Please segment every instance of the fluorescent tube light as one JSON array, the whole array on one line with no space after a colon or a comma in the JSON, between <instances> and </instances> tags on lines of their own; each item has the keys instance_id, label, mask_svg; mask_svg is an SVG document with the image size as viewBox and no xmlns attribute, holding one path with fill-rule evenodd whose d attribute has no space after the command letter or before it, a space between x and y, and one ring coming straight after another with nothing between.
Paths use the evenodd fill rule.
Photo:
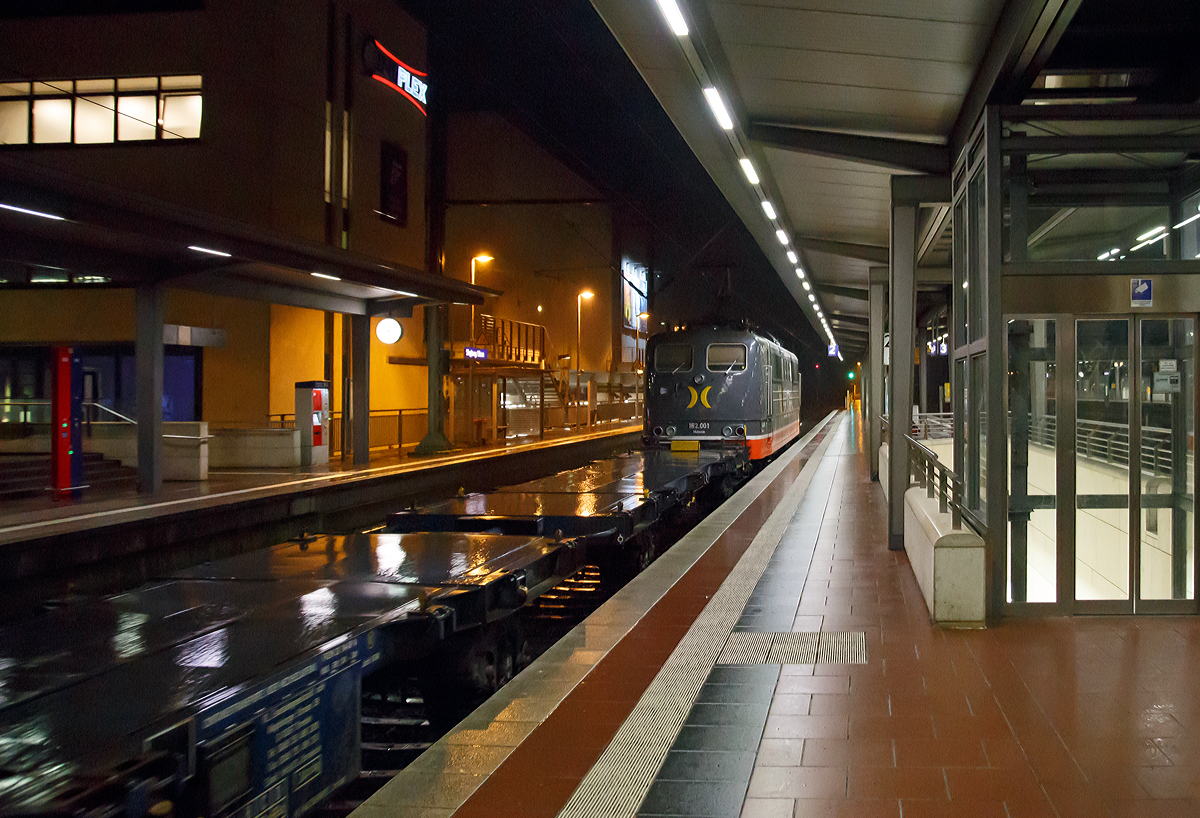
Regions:
<instances>
[{"instance_id":1,"label":"fluorescent tube light","mask_svg":"<svg viewBox=\"0 0 1200 818\"><path fill-rule=\"evenodd\" d=\"M786 245L790 242L786 232L782 229L776 230L776 235L781 244Z\"/></svg>"},{"instance_id":2,"label":"fluorescent tube light","mask_svg":"<svg viewBox=\"0 0 1200 818\"><path fill-rule=\"evenodd\" d=\"M760 180L751 162L748 158L741 158L739 162L747 179L752 185L756 185L760 184Z\"/></svg>"},{"instance_id":3,"label":"fluorescent tube light","mask_svg":"<svg viewBox=\"0 0 1200 818\"><path fill-rule=\"evenodd\" d=\"M1148 232L1137 237L1136 241L1140 242L1147 240L1161 232L1164 232L1168 229L1164 226L1159 226Z\"/></svg>"},{"instance_id":4,"label":"fluorescent tube light","mask_svg":"<svg viewBox=\"0 0 1200 818\"><path fill-rule=\"evenodd\" d=\"M22 214L35 216L46 219L60 221L65 220L63 217L39 211L19 207L0 203L0 208Z\"/></svg>"},{"instance_id":5,"label":"fluorescent tube light","mask_svg":"<svg viewBox=\"0 0 1200 818\"><path fill-rule=\"evenodd\" d=\"M311 274L312 276L328 280L337 281L343 280L339 277L331 275L318 272L312 272Z\"/></svg>"},{"instance_id":6,"label":"fluorescent tube light","mask_svg":"<svg viewBox=\"0 0 1200 818\"><path fill-rule=\"evenodd\" d=\"M1199 219L1200 219L1200 213L1196 213L1198 214L1194 215L1180 223L1175 225L1173 229L1179 229Z\"/></svg>"},{"instance_id":7,"label":"fluorescent tube light","mask_svg":"<svg viewBox=\"0 0 1200 818\"><path fill-rule=\"evenodd\" d=\"M676 0L657 0L660 9L674 34L678 36L686 36L689 32L686 22Z\"/></svg>"},{"instance_id":8,"label":"fluorescent tube light","mask_svg":"<svg viewBox=\"0 0 1200 818\"><path fill-rule=\"evenodd\" d=\"M811 290L811 286L807 280L803 280L802 284L805 291L809 291Z\"/></svg>"},{"instance_id":9,"label":"fluorescent tube light","mask_svg":"<svg viewBox=\"0 0 1200 818\"><path fill-rule=\"evenodd\" d=\"M771 202L767 201L763 201L762 206L767 218L773 221L777 219L777 214Z\"/></svg>"},{"instance_id":10,"label":"fluorescent tube light","mask_svg":"<svg viewBox=\"0 0 1200 818\"><path fill-rule=\"evenodd\" d=\"M796 271L797 276L802 280L805 279L805 274L802 268L798 267L797 266Z\"/></svg>"},{"instance_id":11,"label":"fluorescent tube light","mask_svg":"<svg viewBox=\"0 0 1200 818\"><path fill-rule=\"evenodd\" d=\"M189 245L188 249L198 252L226 258L232 257L230 253L193 245Z\"/></svg>"},{"instance_id":12,"label":"fluorescent tube light","mask_svg":"<svg viewBox=\"0 0 1200 818\"><path fill-rule=\"evenodd\" d=\"M707 87L703 89L704 95L720 127L724 130L732 130L735 125L724 103L719 91L714 87Z\"/></svg>"},{"instance_id":13,"label":"fluorescent tube light","mask_svg":"<svg viewBox=\"0 0 1200 818\"><path fill-rule=\"evenodd\" d=\"M788 250L787 257L790 263L794 264L798 263L798 257L794 251ZM1200 215L1197 216L1200 217Z\"/></svg>"}]
</instances>

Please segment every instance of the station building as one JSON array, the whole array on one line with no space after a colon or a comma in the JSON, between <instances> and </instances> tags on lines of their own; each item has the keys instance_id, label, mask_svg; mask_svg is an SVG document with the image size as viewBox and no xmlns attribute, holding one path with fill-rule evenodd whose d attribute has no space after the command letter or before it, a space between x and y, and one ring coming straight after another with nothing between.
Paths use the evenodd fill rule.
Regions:
<instances>
[{"instance_id":1,"label":"station building","mask_svg":"<svg viewBox=\"0 0 1200 818\"><path fill-rule=\"evenodd\" d=\"M413 447L427 435L426 409L436 381L446 415L440 424L456 446L604 419L630 419L645 328L645 266L618 241L611 206L597 190L502 117L488 112L446 113L424 27L393 3L342 2L158 3L159 12L28 15L0 23L0 164L3 176L0 371L7 448L41 447L27 436L48 422L51 348L71 346L85 371L90 420L119 424L160 412L164 423L207 424L207 434L291 425L296 382L330 381L334 447L365 462L368 449ZM431 377L425 322L437 315L435 345L450 350ZM388 316L400 322L401 338L385 345L375 329ZM139 355L138 340L162 349L160 376L155 355ZM139 376L162 396L139 396ZM152 342L164 325L166 346Z\"/></svg>"}]
</instances>

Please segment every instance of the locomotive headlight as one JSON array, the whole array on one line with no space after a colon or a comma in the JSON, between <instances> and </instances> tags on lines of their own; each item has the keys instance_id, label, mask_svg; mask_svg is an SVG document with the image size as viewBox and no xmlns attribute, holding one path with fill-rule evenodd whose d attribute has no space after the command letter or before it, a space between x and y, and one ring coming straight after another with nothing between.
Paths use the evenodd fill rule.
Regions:
<instances>
[{"instance_id":1,"label":"locomotive headlight","mask_svg":"<svg viewBox=\"0 0 1200 818\"><path fill-rule=\"evenodd\" d=\"M727 426L723 428L722 433L723 436L727 437L731 435L733 431L732 427Z\"/></svg>"},{"instance_id":2,"label":"locomotive headlight","mask_svg":"<svg viewBox=\"0 0 1200 818\"><path fill-rule=\"evenodd\" d=\"M676 432L676 428L673 426L667 426L666 429L666 436L674 436Z\"/></svg>"},{"instance_id":3,"label":"locomotive headlight","mask_svg":"<svg viewBox=\"0 0 1200 818\"><path fill-rule=\"evenodd\" d=\"M654 436L661 436L663 433L663 429L661 426L657 426L652 429Z\"/></svg>"},{"instance_id":4,"label":"locomotive headlight","mask_svg":"<svg viewBox=\"0 0 1200 818\"><path fill-rule=\"evenodd\" d=\"M740 426L735 429L737 436L744 437L746 433L745 431L745 427Z\"/></svg>"},{"instance_id":5,"label":"locomotive headlight","mask_svg":"<svg viewBox=\"0 0 1200 818\"><path fill-rule=\"evenodd\" d=\"M698 375L694 377L694 383L698 385L702 383L703 381L703 376L699 375Z\"/></svg>"}]
</instances>

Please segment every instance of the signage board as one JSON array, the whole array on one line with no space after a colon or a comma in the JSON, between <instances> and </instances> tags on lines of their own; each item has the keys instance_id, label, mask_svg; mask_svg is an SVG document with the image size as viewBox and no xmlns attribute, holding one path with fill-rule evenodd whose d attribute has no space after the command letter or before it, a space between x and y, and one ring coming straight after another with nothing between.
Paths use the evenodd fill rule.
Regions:
<instances>
[{"instance_id":1,"label":"signage board","mask_svg":"<svg viewBox=\"0 0 1200 818\"><path fill-rule=\"evenodd\" d=\"M624 326L629 329L633 329L640 333L646 333L648 328L645 320L639 317L648 311L648 271L644 266L627 259L622 259L622 313Z\"/></svg>"},{"instance_id":2,"label":"signage board","mask_svg":"<svg viewBox=\"0 0 1200 818\"><path fill-rule=\"evenodd\" d=\"M1159 372L1176 372L1178 371L1176 359L1159 359Z\"/></svg>"},{"instance_id":3,"label":"signage board","mask_svg":"<svg viewBox=\"0 0 1200 818\"><path fill-rule=\"evenodd\" d=\"M422 114L426 115L428 84L428 75L399 60L377 40L368 40L364 46L363 55L364 65L371 78L399 93L417 108Z\"/></svg>"},{"instance_id":4,"label":"signage board","mask_svg":"<svg viewBox=\"0 0 1200 818\"><path fill-rule=\"evenodd\" d=\"M1143 278L1131 278L1131 307L1153 307L1152 285L1153 283L1151 279Z\"/></svg>"},{"instance_id":5,"label":"signage board","mask_svg":"<svg viewBox=\"0 0 1200 818\"><path fill-rule=\"evenodd\" d=\"M839 349L837 343L832 343L828 345L828 357L837 357L839 353Z\"/></svg>"},{"instance_id":6,"label":"signage board","mask_svg":"<svg viewBox=\"0 0 1200 818\"><path fill-rule=\"evenodd\" d=\"M1179 393L1181 390L1181 375L1177 372L1164 372L1160 371L1153 374L1153 392L1161 394L1170 393Z\"/></svg>"},{"instance_id":7,"label":"signage board","mask_svg":"<svg viewBox=\"0 0 1200 818\"><path fill-rule=\"evenodd\" d=\"M466 347L464 350L464 355L467 360L486 360L488 356L487 350L485 349L470 347Z\"/></svg>"}]
</instances>

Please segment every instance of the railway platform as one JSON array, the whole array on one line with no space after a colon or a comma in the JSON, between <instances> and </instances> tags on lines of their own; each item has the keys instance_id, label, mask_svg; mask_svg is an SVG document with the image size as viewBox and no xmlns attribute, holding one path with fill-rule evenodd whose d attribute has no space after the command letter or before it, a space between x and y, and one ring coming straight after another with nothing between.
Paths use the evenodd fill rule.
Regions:
<instances>
[{"instance_id":1,"label":"railway platform","mask_svg":"<svg viewBox=\"0 0 1200 818\"><path fill-rule=\"evenodd\" d=\"M905 554L888 550L886 503L869 476L861 416L843 411L816 427L605 604L357 809L353 818L516 816L690 816L910 818L914 816L1102 816L1180 816L1200 813L1200 708L1192 694L1200 680L1200 622L1186 617L1011 619L974 631L934 627Z\"/></svg>"},{"instance_id":2,"label":"railway platform","mask_svg":"<svg viewBox=\"0 0 1200 818\"><path fill-rule=\"evenodd\" d=\"M0 621L23 615L46 599L83 593L109 593L128 588L181 567L265 547L311 532L348 532L376 524L398 508L433 497L539 477L640 446L640 426L620 426L543 440L457 451L426 458L386 456L359 468L336 463L307 469L237 470L215 473L203 484L171 484L158 495L139 495L132 487L67 503L44 498L10 501L0 507Z\"/></svg>"}]
</instances>

